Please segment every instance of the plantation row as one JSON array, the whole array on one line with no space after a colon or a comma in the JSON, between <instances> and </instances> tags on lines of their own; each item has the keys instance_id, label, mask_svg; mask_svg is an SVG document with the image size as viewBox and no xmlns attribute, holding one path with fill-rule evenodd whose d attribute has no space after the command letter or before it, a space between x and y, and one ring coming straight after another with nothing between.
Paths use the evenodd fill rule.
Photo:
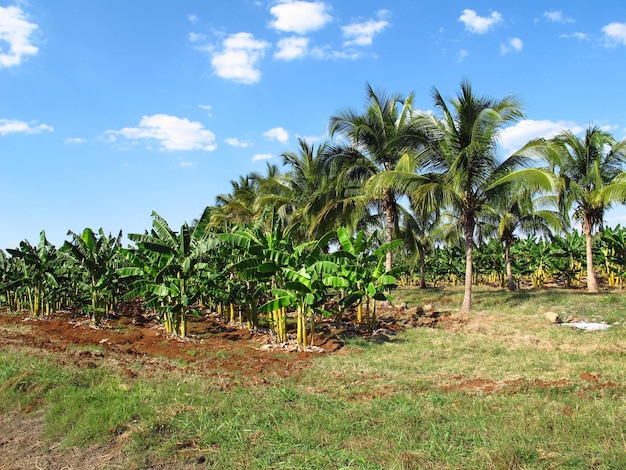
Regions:
<instances>
[{"instance_id":1,"label":"plantation row","mask_svg":"<svg viewBox=\"0 0 626 470\"><path fill-rule=\"evenodd\" d=\"M80 235L69 231L72 239L58 249L48 242L43 231L37 247L24 240L17 249L7 249L9 256L0 251L0 301L14 311L27 308L35 317L62 308L79 308L97 324L120 300L141 298L146 307L157 312L167 332L186 336L186 317L203 308L213 308L232 322L245 320L250 330L259 327L259 315L264 315L279 341L285 342L287 313L295 312L298 342L302 348L307 345L307 331L314 332L315 319L320 315L334 315L339 320L344 309L357 306L357 321L372 328L376 321L376 300L388 300L390 290L398 283L429 282L436 286L461 283L465 272L465 254L461 244L435 248L427 254L424 273L417 273L408 264L386 273L384 263L386 254L394 249L400 259L408 259L400 241L382 244L376 232L368 236L362 230L353 237L344 227L317 240L295 244L290 234L275 228L269 232L259 225L238 226L225 233L208 227L212 208L208 208L192 228L185 223L176 233L159 214L153 213L153 226L150 233L128 235L136 246L121 247L121 234L116 237L86 228ZM558 282L568 287L579 285L584 275L585 239L575 231L565 236L555 236L550 240L527 238L516 242L510 250L515 282L538 287L550 282ZM623 285L626 274L626 228L604 228L595 239L594 250L608 285ZM476 247L473 282L506 286L505 249L498 239L492 238ZM329 304L335 305L332 311L324 309Z\"/></svg>"},{"instance_id":2,"label":"plantation row","mask_svg":"<svg viewBox=\"0 0 626 470\"><path fill-rule=\"evenodd\" d=\"M236 227L227 233L207 229L211 211L208 207L193 228L185 224L176 233L159 214L153 213L153 227L150 233L128 235L136 247L121 247L121 233L116 237L87 228L80 234L69 232L73 239L58 249L48 242L43 231L37 247L24 240L17 249L8 249L9 256L2 254L0 266L0 287L3 293L2 299L12 311L28 308L35 317L60 308L79 307L97 325L112 307L123 299L143 299L144 306L158 313L167 333L187 336L187 315L198 313L199 308L213 308L233 321L245 319L250 330L259 327L259 314L264 314L278 341L287 342L286 314L295 311L298 345L302 348L313 341L315 317L319 315L341 315L343 309L357 305L358 321L372 327L376 321L376 300L388 299L388 291L395 286L396 279L384 269L385 254L402 242L380 245L375 234L367 236L361 231L353 237L343 227L319 239L295 245L289 234L277 229L267 232L256 226ZM334 312L324 311L324 305L333 298L338 306ZM329 243L336 239L340 249L328 253Z\"/></svg>"},{"instance_id":3,"label":"plantation row","mask_svg":"<svg viewBox=\"0 0 626 470\"><path fill-rule=\"evenodd\" d=\"M521 287L544 287L555 284L567 288L584 286L586 271L585 261L586 255L585 237L576 231L563 235L554 235L549 238L527 238L516 240L511 247L511 263L514 286L511 290ZM465 267L465 254L462 244L438 247L427 253L423 281L419 273L411 271L400 274L399 283L403 284L443 286L459 284L464 281ZM605 285L623 287L626 276L626 229L618 225L614 227L605 227L593 238L593 256ZM474 274L473 283L504 287L508 287L504 245L497 238L491 238L477 245L474 255Z\"/></svg>"}]
</instances>

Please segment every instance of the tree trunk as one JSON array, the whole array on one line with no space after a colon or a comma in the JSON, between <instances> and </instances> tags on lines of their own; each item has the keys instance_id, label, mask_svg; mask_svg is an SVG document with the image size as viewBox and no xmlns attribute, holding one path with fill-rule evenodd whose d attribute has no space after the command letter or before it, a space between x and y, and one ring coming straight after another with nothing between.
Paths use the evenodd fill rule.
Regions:
<instances>
[{"instance_id":1,"label":"tree trunk","mask_svg":"<svg viewBox=\"0 0 626 470\"><path fill-rule=\"evenodd\" d=\"M591 231L590 227L586 226L587 227L583 227L586 237L586 251L587 273L587 288L588 292L592 293L596 293L599 291L593 265L592 238Z\"/></svg>"},{"instance_id":2,"label":"tree trunk","mask_svg":"<svg viewBox=\"0 0 626 470\"><path fill-rule=\"evenodd\" d=\"M510 242L505 240L505 260L507 280L507 284L508 290L512 292L516 291L517 287L512 274L512 266L510 254Z\"/></svg>"},{"instance_id":3,"label":"tree trunk","mask_svg":"<svg viewBox=\"0 0 626 470\"><path fill-rule=\"evenodd\" d=\"M385 232L386 236L386 243L393 241L394 231L396 223L396 203L394 195L392 191L386 188L383 193L382 205L386 220ZM392 254L390 250L386 254L386 264L385 262L386 271L390 271L392 268Z\"/></svg>"},{"instance_id":4,"label":"tree trunk","mask_svg":"<svg viewBox=\"0 0 626 470\"><path fill-rule=\"evenodd\" d=\"M421 260L420 261L420 288L422 289L426 289L427 287L425 276L425 260L423 259Z\"/></svg>"},{"instance_id":5,"label":"tree trunk","mask_svg":"<svg viewBox=\"0 0 626 470\"><path fill-rule=\"evenodd\" d=\"M464 297L461 309L462 313L470 313L472 305L472 291L473 269L473 235L475 223L474 221L473 214L464 213L462 222L464 234L466 254L466 261L465 284Z\"/></svg>"}]
</instances>

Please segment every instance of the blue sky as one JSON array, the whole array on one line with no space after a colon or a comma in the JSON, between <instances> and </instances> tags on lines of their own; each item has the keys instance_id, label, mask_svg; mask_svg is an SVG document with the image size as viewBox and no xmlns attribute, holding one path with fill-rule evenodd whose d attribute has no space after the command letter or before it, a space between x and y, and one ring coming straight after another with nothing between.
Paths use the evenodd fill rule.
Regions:
<instances>
[{"instance_id":1,"label":"blue sky","mask_svg":"<svg viewBox=\"0 0 626 470\"><path fill-rule=\"evenodd\" d=\"M296 148L298 136L315 141L325 139L328 119L338 109L365 107L365 85L404 96L414 91L416 108L432 109L431 90L434 85L446 97L454 96L462 79L469 79L477 93L498 97L516 93L525 103L526 119L502 134L503 152L512 151L534 137L548 137L565 128L581 131L592 122L609 130L619 139L626 137L626 5L623 0L575 1L435 1L365 0L357 1L151 0L33 0L0 3L0 248L13 248L26 238L35 244L42 228L57 246L65 240L68 229L78 232L87 227L131 233L150 228L152 209L166 218L174 228L199 216L205 206L213 204L217 194L230 191L229 181L253 171L264 171L266 162L280 164L279 154ZM620 222L620 210L609 214L609 222Z\"/></svg>"}]
</instances>

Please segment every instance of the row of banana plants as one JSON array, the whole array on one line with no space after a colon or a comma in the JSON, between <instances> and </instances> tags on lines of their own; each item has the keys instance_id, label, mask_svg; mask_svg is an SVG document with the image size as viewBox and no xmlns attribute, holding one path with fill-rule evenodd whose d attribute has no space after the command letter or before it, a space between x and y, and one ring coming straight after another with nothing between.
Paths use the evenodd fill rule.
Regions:
<instances>
[{"instance_id":1,"label":"row of banana plants","mask_svg":"<svg viewBox=\"0 0 626 470\"><path fill-rule=\"evenodd\" d=\"M353 235L343 228L312 241L296 244L288 231L284 233L277 227L268 229L258 225L236 226L220 232L209 228L210 212L208 208L192 227L186 223L175 232L158 213L153 213L152 229L142 234L129 234L128 238L135 246L121 247L122 233L115 237L86 228L81 234L67 232L71 239L58 249L51 244L42 231L37 247L24 240L17 249L7 250L8 256L1 252L0 279L1 298L11 310L27 309L36 317L61 308L77 307L97 325L113 305L122 300L140 299L145 307L157 313L168 333L184 337L188 332L188 318L206 307L219 312L231 321L246 322L250 329L259 328L261 316L280 342L287 341L288 319L293 317L298 345L302 349L313 342L317 317L329 315L341 316L343 311L355 306L358 322L372 329L376 323L376 301L389 300L389 292L395 285L394 273L384 271L385 254L399 246L400 241L381 245L376 234L366 235L363 231Z\"/></svg>"},{"instance_id":2,"label":"row of banana plants","mask_svg":"<svg viewBox=\"0 0 626 470\"><path fill-rule=\"evenodd\" d=\"M511 267L513 276L517 286L524 285L535 287L541 287L554 283L570 288L581 285L586 274L585 257L585 237L578 232L573 231L564 235L555 235L548 239L534 238L518 239L511 247ZM626 279L626 228L617 225L616 227L605 227L595 236L593 244L593 254L596 265L607 285L623 287ZM425 265L425 271L427 282L434 286L457 285L463 282L465 270L465 252L461 245L437 246L429 253ZM507 283L504 246L499 240L492 238L479 243L474 254L474 283L479 284L497 285L505 287ZM419 282L415 273L408 273L401 277L400 281L407 284Z\"/></svg>"}]
</instances>

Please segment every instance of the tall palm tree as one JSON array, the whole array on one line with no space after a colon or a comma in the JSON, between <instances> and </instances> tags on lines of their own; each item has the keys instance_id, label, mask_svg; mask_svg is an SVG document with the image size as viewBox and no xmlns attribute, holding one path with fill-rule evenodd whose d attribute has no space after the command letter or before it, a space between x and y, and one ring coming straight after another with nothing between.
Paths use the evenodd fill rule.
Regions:
<instances>
[{"instance_id":1,"label":"tall palm tree","mask_svg":"<svg viewBox=\"0 0 626 470\"><path fill-rule=\"evenodd\" d=\"M532 161L528 156L514 154L501 160L498 153L498 133L506 126L524 117L519 100L513 96L507 96L501 99L477 96L468 81L461 81L461 91L448 104L436 88L432 92L436 113L422 113L414 117L417 127L427 138L427 148L410 164L401 163L401 171L390 172L378 178L377 185L389 184L410 194L414 203L434 211L444 208L457 220L462 232L466 255L465 288L462 310L465 314L471 310L472 302L473 253L476 231L480 222L480 214L490 211L489 207L502 195L508 185L521 180L531 187L551 188L551 180L545 172L536 168L523 168ZM421 174L414 173L416 163Z\"/></svg>"},{"instance_id":2,"label":"tall palm tree","mask_svg":"<svg viewBox=\"0 0 626 470\"><path fill-rule=\"evenodd\" d=\"M231 192L220 194L216 197L216 202L214 207L212 207L212 225L216 226L226 222L237 224L245 224L251 222L257 214L257 201L259 197L259 188L258 177L255 173L244 176L240 176L238 180L230 180Z\"/></svg>"},{"instance_id":3,"label":"tall palm tree","mask_svg":"<svg viewBox=\"0 0 626 470\"><path fill-rule=\"evenodd\" d=\"M329 152L328 162L337 169L337 188L347 187L355 190L345 195L346 207L350 207L362 216L367 217L371 207L375 207L377 215L383 217L385 230L385 238L387 242L392 241L397 231L398 219L398 201L399 193L390 185L368 186L368 181L375 175L395 170L404 155L419 147L423 135L417 132L413 125L412 94L404 98L375 91L368 83L367 90L367 106L365 112L360 113L350 109L342 110L330 118L330 137L341 137L343 140ZM386 259L386 270L392 269L392 254L388 251Z\"/></svg>"},{"instance_id":4,"label":"tall palm tree","mask_svg":"<svg viewBox=\"0 0 626 470\"><path fill-rule=\"evenodd\" d=\"M423 114L420 118L422 128L430 135L429 159L424 162L424 169L432 172L425 175L426 180L416 191L417 199L435 201L450 207L458 214L463 235L466 254L465 290L462 308L463 313L470 313L472 304L473 252L475 233L480 214L485 212L505 193L507 186L516 181L523 181L531 187L539 186L551 188L551 180L545 173L535 168L523 168L531 163L527 156L514 154L502 159L498 152L499 133L505 127L523 118L523 113L519 99L510 95L500 99L479 96L474 93L469 81L463 80L459 94L448 105L437 89L432 90L435 108L439 115Z\"/></svg>"},{"instance_id":5,"label":"tall palm tree","mask_svg":"<svg viewBox=\"0 0 626 470\"><path fill-rule=\"evenodd\" d=\"M299 148L297 152L289 151L280 154L286 171L281 180L281 186L270 188L260 203L279 204L281 212L288 216L286 222L291 228L291 233L301 242L324 235L328 230L322 233L320 229L324 229L323 224L315 223L315 219L324 205L329 185L328 173L324 161L324 157L327 147L327 143L322 143L318 147L302 138L298 140Z\"/></svg>"},{"instance_id":6,"label":"tall palm tree","mask_svg":"<svg viewBox=\"0 0 626 470\"><path fill-rule=\"evenodd\" d=\"M547 145L543 144L546 150L543 154L552 170L558 175L560 186L560 197L564 213L568 213L573 210L573 217L580 222L582 231L586 238L587 288L589 292L598 292L598 287L593 265L592 238L595 229L602 228L605 211L616 201L623 200L624 191L619 191L623 186L620 176L626 163L626 139L618 142L611 134L594 125L590 125L581 138L569 130L563 131L554 137ZM543 142L536 142L540 147Z\"/></svg>"}]
</instances>

